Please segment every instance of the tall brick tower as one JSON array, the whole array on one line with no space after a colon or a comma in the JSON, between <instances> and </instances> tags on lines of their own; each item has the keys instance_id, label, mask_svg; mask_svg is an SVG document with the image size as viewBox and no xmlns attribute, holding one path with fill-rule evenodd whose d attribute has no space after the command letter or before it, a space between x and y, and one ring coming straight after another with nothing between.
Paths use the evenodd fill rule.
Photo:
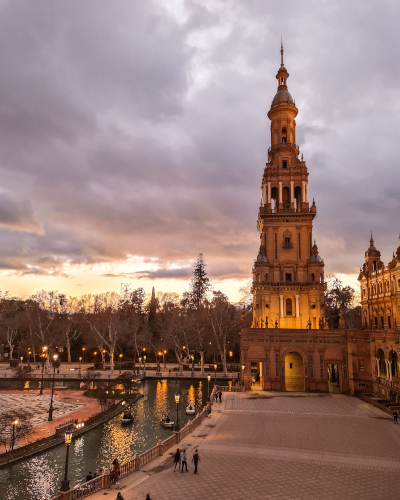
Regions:
<instances>
[{"instance_id":1,"label":"tall brick tower","mask_svg":"<svg viewBox=\"0 0 400 500\"><path fill-rule=\"evenodd\" d=\"M253 268L253 328L310 328L317 329L325 326L324 301L324 291L326 287L324 279L324 263L318 253L318 248L312 236L312 222L317 213L315 202L310 207L308 196L308 172L303 156L299 160L299 148L296 142L296 118L298 110L287 86L289 74L283 63L283 46L281 46L281 65L276 76L278 83L278 88L268 113L271 124L271 146L268 151L268 159L262 180L262 199L256 227L260 230L260 249Z\"/></svg>"}]
</instances>

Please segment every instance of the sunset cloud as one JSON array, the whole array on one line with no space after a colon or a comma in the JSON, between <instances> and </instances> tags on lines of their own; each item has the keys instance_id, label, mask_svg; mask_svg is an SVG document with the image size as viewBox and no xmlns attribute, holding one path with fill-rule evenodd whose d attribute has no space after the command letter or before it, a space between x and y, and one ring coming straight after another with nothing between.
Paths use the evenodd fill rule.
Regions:
<instances>
[{"instance_id":1,"label":"sunset cloud","mask_svg":"<svg viewBox=\"0 0 400 500\"><path fill-rule=\"evenodd\" d=\"M285 45L285 64L290 74L288 85L299 109L296 137L310 173L309 196L315 198L318 210L314 234L328 273L354 276L362 264L371 229L385 263L398 245L400 203L397 144L400 115L398 50L400 35L396 22L400 14L398 2L295 2L204 1L88 2L25 2L4 2L0 8L0 62L2 69L0 93L0 270L17 292L26 290L34 275L38 287L64 288L68 281L86 292L92 279L94 289L114 287L122 280L161 286L190 280L193 262L201 251L206 259L209 276L219 283L229 283L233 295L250 274L259 243L256 221L261 194L260 185L270 140L267 112L275 93L281 34ZM52 287L47 278L58 278Z\"/></svg>"}]
</instances>

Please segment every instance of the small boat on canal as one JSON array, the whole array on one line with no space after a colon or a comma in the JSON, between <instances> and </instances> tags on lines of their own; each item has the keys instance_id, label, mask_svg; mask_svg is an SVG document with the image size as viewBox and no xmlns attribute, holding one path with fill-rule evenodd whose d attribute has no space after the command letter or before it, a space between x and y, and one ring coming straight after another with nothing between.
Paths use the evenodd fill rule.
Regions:
<instances>
[{"instance_id":1,"label":"small boat on canal","mask_svg":"<svg viewBox=\"0 0 400 500\"><path fill-rule=\"evenodd\" d=\"M121 422L123 424L129 424L133 423L134 419L134 416L130 413L126 414L124 414L122 419Z\"/></svg>"},{"instance_id":2,"label":"small boat on canal","mask_svg":"<svg viewBox=\"0 0 400 500\"><path fill-rule=\"evenodd\" d=\"M190 405L186 407L186 414L189 415L194 415L196 410L195 411L195 407L191 405Z\"/></svg>"},{"instance_id":3,"label":"small boat on canal","mask_svg":"<svg viewBox=\"0 0 400 500\"><path fill-rule=\"evenodd\" d=\"M164 416L160 421L160 425L164 427L165 428L173 428L175 424L174 424L173 420L172 422L168 416Z\"/></svg>"}]
</instances>

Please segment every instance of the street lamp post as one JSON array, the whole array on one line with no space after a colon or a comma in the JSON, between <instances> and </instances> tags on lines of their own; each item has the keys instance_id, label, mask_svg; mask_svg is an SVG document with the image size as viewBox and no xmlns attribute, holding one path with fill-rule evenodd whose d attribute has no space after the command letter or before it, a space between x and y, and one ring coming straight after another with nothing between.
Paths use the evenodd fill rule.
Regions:
<instances>
[{"instance_id":1,"label":"street lamp post","mask_svg":"<svg viewBox=\"0 0 400 500\"><path fill-rule=\"evenodd\" d=\"M121 354L123 353L119 354L120 368L119 373L121 376L122 370L122 360L123 354Z\"/></svg>"},{"instance_id":2,"label":"street lamp post","mask_svg":"<svg viewBox=\"0 0 400 500\"><path fill-rule=\"evenodd\" d=\"M214 364L215 376L215 383L216 381L216 376L217 364Z\"/></svg>"},{"instance_id":3,"label":"street lamp post","mask_svg":"<svg viewBox=\"0 0 400 500\"><path fill-rule=\"evenodd\" d=\"M12 452L14 448L15 436L15 429L18 424L18 420L15 420L12 425L13 425L13 430L12 439L11 450Z\"/></svg>"},{"instance_id":4,"label":"street lamp post","mask_svg":"<svg viewBox=\"0 0 400 500\"><path fill-rule=\"evenodd\" d=\"M210 402L210 383L211 377L209 374L207 378L208 380L208 402Z\"/></svg>"},{"instance_id":5,"label":"street lamp post","mask_svg":"<svg viewBox=\"0 0 400 500\"><path fill-rule=\"evenodd\" d=\"M229 351L230 362L231 366L231 378L233 382L233 376L232 361L233 352L231 351Z\"/></svg>"},{"instance_id":6,"label":"street lamp post","mask_svg":"<svg viewBox=\"0 0 400 500\"><path fill-rule=\"evenodd\" d=\"M140 373L141 365L142 359L143 358L139 357L139 363L138 376Z\"/></svg>"},{"instance_id":7,"label":"street lamp post","mask_svg":"<svg viewBox=\"0 0 400 500\"><path fill-rule=\"evenodd\" d=\"M48 421L52 421L53 419L53 398L54 388L55 370L55 363L58 357L56 354L53 357L53 375L52 386L51 399L49 408L49 412Z\"/></svg>"},{"instance_id":8,"label":"street lamp post","mask_svg":"<svg viewBox=\"0 0 400 500\"><path fill-rule=\"evenodd\" d=\"M79 377L81 374L81 369L82 357L79 357Z\"/></svg>"},{"instance_id":9,"label":"street lamp post","mask_svg":"<svg viewBox=\"0 0 400 500\"><path fill-rule=\"evenodd\" d=\"M194 377L194 357L192 354L191 359L192 361L191 376Z\"/></svg>"},{"instance_id":10,"label":"street lamp post","mask_svg":"<svg viewBox=\"0 0 400 500\"><path fill-rule=\"evenodd\" d=\"M61 482L61 486L60 490L63 491L69 491L70 487L69 488L68 471L69 450L69 449L72 439L72 431L71 433L70 431L65 433L66 454L65 465L65 469L64 478Z\"/></svg>"},{"instance_id":11,"label":"street lamp post","mask_svg":"<svg viewBox=\"0 0 400 500\"><path fill-rule=\"evenodd\" d=\"M244 374L245 366L243 363L242 368L242 382L244 386Z\"/></svg>"},{"instance_id":12,"label":"street lamp post","mask_svg":"<svg viewBox=\"0 0 400 500\"><path fill-rule=\"evenodd\" d=\"M163 358L164 370L166 370L166 358L165 356L167 352L167 350L163 350Z\"/></svg>"},{"instance_id":13,"label":"street lamp post","mask_svg":"<svg viewBox=\"0 0 400 500\"><path fill-rule=\"evenodd\" d=\"M174 431L178 431L180 430L179 426L178 411L180 396L180 395L177 391L175 395L176 409L176 422L174 427Z\"/></svg>"},{"instance_id":14,"label":"street lamp post","mask_svg":"<svg viewBox=\"0 0 400 500\"><path fill-rule=\"evenodd\" d=\"M44 363L46 356L46 352L47 348L46 346L42 348L45 352L44 351L41 355L42 359L42 373L41 382L40 391L39 395L43 395L43 387L44 379L43 381L44 371Z\"/></svg>"},{"instance_id":15,"label":"street lamp post","mask_svg":"<svg viewBox=\"0 0 400 500\"><path fill-rule=\"evenodd\" d=\"M105 409L107 409L107 399L108 391L106 391L105 394Z\"/></svg>"},{"instance_id":16,"label":"street lamp post","mask_svg":"<svg viewBox=\"0 0 400 500\"><path fill-rule=\"evenodd\" d=\"M145 366L146 360L146 355L144 355L143 358L143 374L146 375L146 364Z\"/></svg>"},{"instance_id":17,"label":"street lamp post","mask_svg":"<svg viewBox=\"0 0 400 500\"><path fill-rule=\"evenodd\" d=\"M22 355L20 358L21 363L21 367L22 367L23 357Z\"/></svg>"},{"instance_id":18,"label":"street lamp post","mask_svg":"<svg viewBox=\"0 0 400 500\"><path fill-rule=\"evenodd\" d=\"M82 348L82 358L84 363L84 359L85 349L87 348L83 347Z\"/></svg>"}]
</instances>

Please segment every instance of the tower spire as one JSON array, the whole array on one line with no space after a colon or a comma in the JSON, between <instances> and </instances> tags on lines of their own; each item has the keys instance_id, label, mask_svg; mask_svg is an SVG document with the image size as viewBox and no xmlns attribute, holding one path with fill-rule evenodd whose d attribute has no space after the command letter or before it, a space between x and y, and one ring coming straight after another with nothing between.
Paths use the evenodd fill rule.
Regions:
<instances>
[{"instance_id":1,"label":"tower spire","mask_svg":"<svg viewBox=\"0 0 400 500\"><path fill-rule=\"evenodd\" d=\"M372 230L371 230L370 245L370 246L374 246L374 240L373 239Z\"/></svg>"},{"instance_id":2,"label":"tower spire","mask_svg":"<svg viewBox=\"0 0 400 500\"><path fill-rule=\"evenodd\" d=\"M284 50L283 48L282 35L281 37L281 52L280 50L281 54L281 67L284 66L283 57Z\"/></svg>"}]
</instances>

